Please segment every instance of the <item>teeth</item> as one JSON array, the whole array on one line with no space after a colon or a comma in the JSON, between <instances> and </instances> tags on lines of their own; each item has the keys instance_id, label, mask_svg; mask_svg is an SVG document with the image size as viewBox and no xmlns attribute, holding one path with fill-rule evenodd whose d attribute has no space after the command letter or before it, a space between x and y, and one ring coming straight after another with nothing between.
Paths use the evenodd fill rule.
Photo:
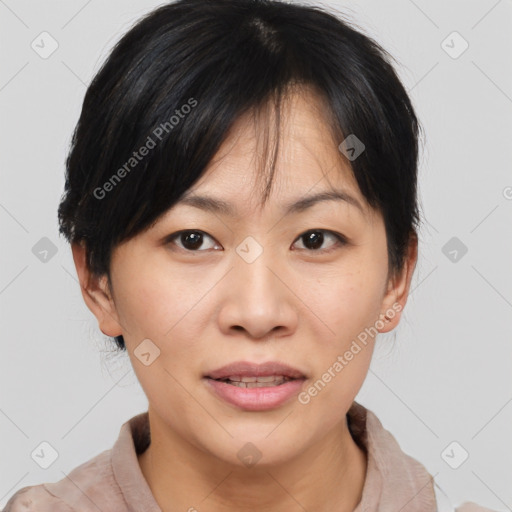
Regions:
<instances>
[{"instance_id":1,"label":"teeth","mask_svg":"<svg viewBox=\"0 0 512 512\"><path fill-rule=\"evenodd\" d=\"M263 376L259 377L256 377L256 382L273 382L277 380L283 380L286 378L283 376ZM246 380L245 380L243 377L242 382L251 382Z\"/></svg>"},{"instance_id":2,"label":"teeth","mask_svg":"<svg viewBox=\"0 0 512 512\"><path fill-rule=\"evenodd\" d=\"M259 376L257 377L253 376L249 377L231 376L220 380L229 384L245 388L264 387L275 386L280 385L293 379L280 375L275 376Z\"/></svg>"},{"instance_id":3,"label":"teeth","mask_svg":"<svg viewBox=\"0 0 512 512\"><path fill-rule=\"evenodd\" d=\"M287 381L283 377L281 381L263 382L252 382L230 381L226 381L228 384L243 388L256 388L276 386L282 384Z\"/></svg>"},{"instance_id":4,"label":"teeth","mask_svg":"<svg viewBox=\"0 0 512 512\"><path fill-rule=\"evenodd\" d=\"M278 376L254 376L248 377L230 376L222 380L228 380L233 382L254 383L280 383L286 380L290 380L289 378L280 375Z\"/></svg>"}]
</instances>

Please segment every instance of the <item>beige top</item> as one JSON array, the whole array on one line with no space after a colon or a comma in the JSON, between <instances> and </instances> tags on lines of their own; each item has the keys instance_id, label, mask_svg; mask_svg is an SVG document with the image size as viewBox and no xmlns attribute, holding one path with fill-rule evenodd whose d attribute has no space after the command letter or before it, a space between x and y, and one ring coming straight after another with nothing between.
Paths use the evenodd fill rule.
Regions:
<instances>
[{"instance_id":1,"label":"beige top","mask_svg":"<svg viewBox=\"0 0 512 512\"><path fill-rule=\"evenodd\" d=\"M150 441L148 413L144 412L133 417L122 425L119 436L112 449L103 452L72 470L68 476L57 482L24 487L15 492L2 512L161 512L141 471L137 456L146 449ZM420 463L403 452L395 439L382 425L375 414L356 401L347 413L349 428L354 439L367 453L368 466L361 499L354 512L448 512L454 510L446 499L436 502L433 478ZM455 512L494 512L489 509L467 502L457 508Z\"/></svg>"}]
</instances>

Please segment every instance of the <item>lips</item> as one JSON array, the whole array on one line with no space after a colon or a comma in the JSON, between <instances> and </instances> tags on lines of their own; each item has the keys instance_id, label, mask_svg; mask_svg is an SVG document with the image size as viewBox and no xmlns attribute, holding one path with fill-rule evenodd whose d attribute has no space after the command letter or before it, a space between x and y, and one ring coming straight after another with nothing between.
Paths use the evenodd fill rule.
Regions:
<instances>
[{"instance_id":1,"label":"lips","mask_svg":"<svg viewBox=\"0 0 512 512\"><path fill-rule=\"evenodd\" d=\"M308 377L298 369L282 363L272 361L259 364L243 361L238 361L206 373L203 380L206 387L213 395L224 402L238 409L252 412L272 410L285 405L291 403L294 397L301 392Z\"/></svg>"},{"instance_id":2,"label":"lips","mask_svg":"<svg viewBox=\"0 0 512 512\"><path fill-rule=\"evenodd\" d=\"M215 380L228 380L236 382L271 382L269 377L275 377L275 380L279 380L305 379L306 375L299 370L286 364L275 361L271 361L260 364L244 361L238 361L206 373L205 377Z\"/></svg>"}]
</instances>

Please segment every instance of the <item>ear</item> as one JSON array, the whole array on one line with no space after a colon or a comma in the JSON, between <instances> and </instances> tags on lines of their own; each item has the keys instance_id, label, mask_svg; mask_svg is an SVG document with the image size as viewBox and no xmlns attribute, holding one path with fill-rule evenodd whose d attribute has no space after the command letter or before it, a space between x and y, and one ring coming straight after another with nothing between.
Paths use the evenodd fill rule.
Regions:
<instances>
[{"instance_id":1,"label":"ear","mask_svg":"<svg viewBox=\"0 0 512 512\"><path fill-rule=\"evenodd\" d=\"M381 333L388 332L395 328L400 322L401 314L405 306L408 296L412 278L417 261L418 251L418 241L417 234L413 233L410 238L407 252L402 272L393 279L389 279L387 290L382 302L383 311L380 316L384 327L377 329Z\"/></svg>"},{"instance_id":2,"label":"ear","mask_svg":"<svg viewBox=\"0 0 512 512\"><path fill-rule=\"evenodd\" d=\"M106 274L98 276L90 272L86 259L85 243L83 242L72 244L72 253L80 284L82 295L86 304L97 320L101 331L108 336L114 337L123 334L112 295L108 285L108 278Z\"/></svg>"}]
</instances>

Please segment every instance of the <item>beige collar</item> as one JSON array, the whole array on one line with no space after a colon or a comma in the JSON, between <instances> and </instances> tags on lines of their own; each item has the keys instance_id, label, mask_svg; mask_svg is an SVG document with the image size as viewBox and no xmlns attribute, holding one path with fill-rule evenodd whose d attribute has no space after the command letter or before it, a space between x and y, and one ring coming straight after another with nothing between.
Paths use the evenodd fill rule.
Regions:
<instances>
[{"instance_id":1,"label":"beige collar","mask_svg":"<svg viewBox=\"0 0 512 512\"><path fill-rule=\"evenodd\" d=\"M357 402L353 403L347 414L350 431L354 439L367 453L367 471L361 501L353 512L436 512L436 498L434 490L434 481L423 465L403 452L392 434L384 428L375 414Z\"/></svg>"},{"instance_id":2,"label":"beige collar","mask_svg":"<svg viewBox=\"0 0 512 512\"><path fill-rule=\"evenodd\" d=\"M366 477L361 500L354 512L437 512L433 479L422 464L403 452L394 437L382 425L374 413L354 401L347 415L349 428L354 439L366 452L368 461ZM144 412L132 418L122 426L119 437L112 450L112 465L115 477L123 493L130 512L161 512L141 471L138 462L137 455L145 450L150 441L148 413Z\"/></svg>"}]
</instances>

